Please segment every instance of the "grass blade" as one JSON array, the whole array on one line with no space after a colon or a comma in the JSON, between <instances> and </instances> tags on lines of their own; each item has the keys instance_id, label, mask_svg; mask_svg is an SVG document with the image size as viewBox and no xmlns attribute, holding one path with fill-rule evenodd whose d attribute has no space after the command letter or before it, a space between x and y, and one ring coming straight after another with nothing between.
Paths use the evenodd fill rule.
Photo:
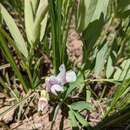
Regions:
<instances>
[{"instance_id":1,"label":"grass blade","mask_svg":"<svg viewBox=\"0 0 130 130\"><path fill-rule=\"evenodd\" d=\"M1 35L0 36L0 44L1 42L0 47L1 48L4 55L7 61L9 62L13 69L17 77L20 81L22 84L25 91L26 93L28 90L28 89L23 77L16 64L13 58L13 56L12 56L8 47Z\"/></svg>"},{"instance_id":2,"label":"grass blade","mask_svg":"<svg viewBox=\"0 0 130 130\"><path fill-rule=\"evenodd\" d=\"M16 45L20 52L27 58L28 56L28 52L26 44L22 36L22 35L19 30L12 17L7 11L2 4L0 4L0 8L2 16L9 29L10 32L16 43Z\"/></svg>"}]
</instances>

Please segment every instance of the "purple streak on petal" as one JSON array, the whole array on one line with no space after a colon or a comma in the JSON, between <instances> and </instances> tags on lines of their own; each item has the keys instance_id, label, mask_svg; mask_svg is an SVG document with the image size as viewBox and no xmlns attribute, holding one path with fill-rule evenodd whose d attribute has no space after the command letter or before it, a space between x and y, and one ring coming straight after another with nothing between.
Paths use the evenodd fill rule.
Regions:
<instances>
[{"instance_id":1,"label":"purple streak on petal","mask_svg":"<svg viewBox=\"0 0 130 130\"><path fill-rule=\"evenodd\" d=\"M55 84L58 84L58 81L56 77L54 76L49 77L46 81L46 87L47 91L51 91L51 87Z\"/></svg>"}]
</instances>

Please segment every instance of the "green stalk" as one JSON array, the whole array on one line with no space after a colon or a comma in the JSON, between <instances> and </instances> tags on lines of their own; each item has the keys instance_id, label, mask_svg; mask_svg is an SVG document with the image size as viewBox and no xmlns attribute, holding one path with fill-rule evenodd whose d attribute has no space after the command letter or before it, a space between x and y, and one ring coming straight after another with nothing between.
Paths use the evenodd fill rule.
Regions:
<instances>
[{"instance_id":1,"label":"green stalk","mask_svg":"<svg viewBox=\"0 0 130 130\"><path fill-rule=\"evenodd\" d=\"M126 80L121 84L123 85L119 86L115 93L109 108L105 115L105 116L109 116L108 115L116 104L117 102L125 91L129 86L130 84L130 79Z\"/></svg>"},{"instance_id":2,"label":"green stalk","mask_svg":"<svg viewBox=\"0 0 130 130\"><path fill-rule=\"evenodd\" d=\"M58 71L60 64L60 53L59 49L62 49L60 48L59 47L59 43L58 38L57 34L58 36L57 31L57 25L58 27L57 23L58 25L57 18L56 13L57 13L55 9L55 1L53 0L49 0L49 9L50 15L51 25L52 39L52 43L53 57L53 62L55 73L58 73Z\"/></svg>"},{"instance_id":3,"label":"green stalk","mask_svg":"<svg viewBox=\"0 0 130 130\"><path fill-rule=\"evenodd\" d=\"M31 87L32 88L34 88L33 84L33 80L32 75L30 71L29 66L26 67L28 68L26 68L29 79Z\"/></svg>"}]
</instances>

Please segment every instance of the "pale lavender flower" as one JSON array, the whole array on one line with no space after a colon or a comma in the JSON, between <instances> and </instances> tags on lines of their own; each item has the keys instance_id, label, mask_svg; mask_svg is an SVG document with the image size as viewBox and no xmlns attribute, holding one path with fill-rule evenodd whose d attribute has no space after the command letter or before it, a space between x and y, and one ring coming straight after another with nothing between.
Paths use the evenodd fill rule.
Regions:
<instances>
[{"instance_id":1,"label":"pale lavender flower","mask_svg":"<svg viewBox=\"0 0 130 130\"><path fill-rule=\"evenodd\" d=\"M46 108L48 105L48 100L46 98L42 97L40 97L38 103L38 111L43 111L45 107Z\"/></svg>"},{"instance_id":2,"label":"pale lavender flower","mask_svg":"<svg viewBox=\"0 0 130 130\"><path fill-rule=\"evenodd\" d=\"M66 70L64 64L63 64L59 67L59 71L60 71L58 75L57 76L53 76L55 75L49 77L46 81L46 88L48 92L51 92L56 95L58 94L56 93L61 91L62 92L64 90L63 87L66 83L74 82L76 79L76 73L75 72L71 70L66 72Z\"/></svg>"}]
</instances>

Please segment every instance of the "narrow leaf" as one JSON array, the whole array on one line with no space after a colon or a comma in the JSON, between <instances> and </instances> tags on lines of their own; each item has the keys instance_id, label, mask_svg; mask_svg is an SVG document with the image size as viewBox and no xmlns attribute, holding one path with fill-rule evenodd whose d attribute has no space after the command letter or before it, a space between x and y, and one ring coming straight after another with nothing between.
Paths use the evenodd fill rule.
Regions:
<instances>
[{"instance_id":1,"label":"narrow leaf","mask_svg":"<svg viewBox=\"0 0 130 130\"><path fill-rule=\"evenodd\" d=\"M80 3L78 11L78 28L79 32L81 32L85 30L87 28L88 24L98 19L99 19L99 18L102 12L104 15L105 16L106 15L108 3L109 3L109 0L81 0Z\"/></svg>"},{"instance_id":2,"label":"narrow leaf","mask_svg":"<svg viewBox=\"0 0 130 130\"><path fill-rule=\"evenodd\" d=\"M30 0L24 0L24 12L25 24L26 34L29 42L31 45L34 41L33 32L33 23L34 21L33 16L33 12L31 2Z\"/></svg>"},{"instance_id":3,"label":"narrow leaf","mask_svg":"<svg viewBox=\"0 0 130 130\"><path fill-rule=\"evenodd\" d=\"M37 9L38 4L40 0L31 0L32 8L33 10L33 14L35 14Z\"/></svg>"},{"instance_id":4,"label":"narrow leaf","mask_svg":"<svg viewBox=\"0 0 130 130\"><path fill-rule=\"evenodd\" d=\"M44 18L41 23L40 36L40 40L41 42L43 38L45 33L47 22L48 18L48 14L47 12Z\"/></svg>"},{"instance_id":5,"label":"narrow leaf","mask_svg":"<svg viewBox=\"0 0 130 130\"><path fill-rule=\"evenodd\" d=\"M74 112L74 111L70 109L69 114L69 118L71 127L74 128L74 127L78 127L78 124L75 117Z\"/></svg>"},{"instance_id":6,"label":"narrow leaf","mask_svg":"<svg viewBox=\"0 0 130 130\"><path fill-rule=\"evenodd\" d=\"M33 35L35 40L37 40L38 36L40 36L40 32L41 24L42 21L45 17L47 12L48 6L48 0L40 0L40 1L36 15L34 23L33 32L34 34Z\"/></svg>"},{"instance_id":7,"label":"narrow leaf","mask_svg":"<svg viewBox=\"0 0 130 130\"><path fill-rule=\"evenodd\" d=\"M26 93L28 91L26 83L25 84L24 79L16 64L13 58L13 56L12 56L8 47L1 35L0 36L0 48L1 48L4 55L6 59L10 64L12 67L17 77L20 81L22 84L25 91Z\"/></svg>"},{"instance_id":8,"label":"narrow leaf","mask_svg":"<svg viewBox=\"0 0 130 130\"><path fill-rule=\"evenodd\" d=\"M10 32L16 43L16 45L20 52L26 57L28 57L28 52L25 41L24 40L21 33L20 32L14 21L12 17L2 5L1 3L0 5L1 13L4 20L8 27Z\"/></svg>"},{"instance_id":9,"label":"narrow leaf","mask_svg":"<svg viewBox=\"0 0 130 130\"><path fill-rule=\"evenodd\" d=\"M87 119L86 119L77 112L74 112L75 116L77 119L82 125L83 126L88 126L88 124Z\"/></svg>"},{"instance_id":10,"label":"narrow leaf","mask_svg":"<svg viewBox=\"0 0 130 130\"><path fill-rule=\"evenodd\" d=\"M106 73L106 77L109 78L110 78L114 70L114 68L112 64L112 59L110 55L107 62Z\"/></svg>"}]
</instances>

